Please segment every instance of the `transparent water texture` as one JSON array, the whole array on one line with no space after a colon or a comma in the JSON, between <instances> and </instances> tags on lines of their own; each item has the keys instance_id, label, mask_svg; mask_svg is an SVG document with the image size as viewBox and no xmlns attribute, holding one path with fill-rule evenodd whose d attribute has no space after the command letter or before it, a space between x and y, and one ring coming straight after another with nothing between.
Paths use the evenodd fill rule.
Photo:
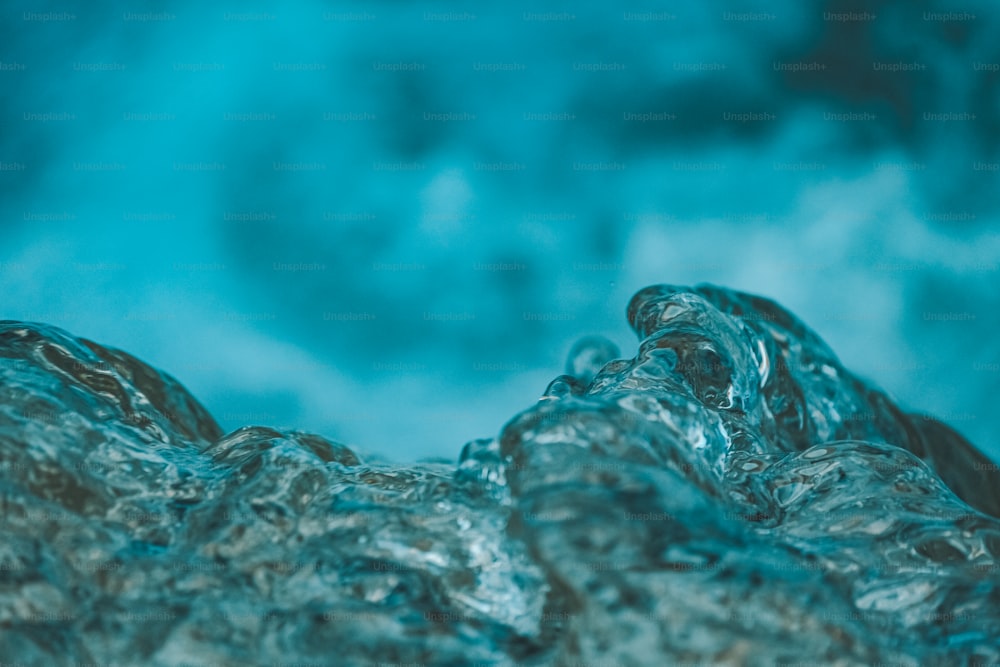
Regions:
<instances>
[{"instance_id":1,"label":"transparent water texture","mask_svg":"<svg viewBox=\"0 0 1000 667\"><path fill-rule=\"evenodd\" d=\"M777 303L705 284L696 288L657 286L641 290L628 305L628 319L641 340L636 355L626 361L608 340L584 337L537 404L514 417L496 437L467 443L456 465L367 463L346 446L313 434L250 426L224 436L211 416L176 380L130 356L40 324L0 322L0 660L28 665L133 664L168 665L631 665L796 663L938 665L1000 663L1000 485L996 466L946 424L903 412L883 393L850 374L818 336Z\"/></svg>"}]
</instances>

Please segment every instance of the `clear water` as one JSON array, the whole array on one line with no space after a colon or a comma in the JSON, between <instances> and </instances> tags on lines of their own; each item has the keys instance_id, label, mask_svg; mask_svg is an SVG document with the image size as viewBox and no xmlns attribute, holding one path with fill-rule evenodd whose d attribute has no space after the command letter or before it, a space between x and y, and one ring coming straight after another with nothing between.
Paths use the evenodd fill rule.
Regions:
<instances>
[{"instance_id":1,"label":"clear water","mask_svg":"<svg viewBox=\"0 0 1000 667\"><path fill-rule=\"evenodd\" d=\"M1000 487L997 467L946 425L924 416L903 414L885 394L856 379L806 325L769 300L719 288L654 286L636 294L627 315L641 342L634 357L623 360L609 341L584 337L537 404L512 418L496 436L466 444L456 464L433 462L402 466L361 458L347 447L317 435L250 425L227 435L178 381L127 354L74 337L51 326L8 321L0 324L0 660L28 665L443 665L902 664L995 664L1000 662ZM376 406L391 420L392 405Z\"/></svg>"}]
</instances>

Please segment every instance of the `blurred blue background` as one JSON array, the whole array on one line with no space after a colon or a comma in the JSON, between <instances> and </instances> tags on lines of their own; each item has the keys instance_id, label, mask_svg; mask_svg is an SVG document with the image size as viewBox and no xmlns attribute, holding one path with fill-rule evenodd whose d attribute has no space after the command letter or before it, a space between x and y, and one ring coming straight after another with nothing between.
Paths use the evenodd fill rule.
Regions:
<instances>
[{"instance_id":1,"label":"blurred blue background","mask_svg":"<svg viewBox=\"0 0 1000 667\"><path fill-rule=\"evenodd\" d=\"M1000 12L987 0L883 2L820 1L497 4L358 2L26 2L4 2L0 48L0 282L4 318L43 321L128 351L178 377L228 429L252 423L307 429L398 460L455 455L468 438L495 435L504 421L536 399L582 334L606 334L630 357L636 345L623 316L628 297L646 284L711 282L772 297L817 329L850 368L883 386L907 408L935 413L1000 460L995 398L1000 388L1000 196Z\"/></svg>"}]
</instances>

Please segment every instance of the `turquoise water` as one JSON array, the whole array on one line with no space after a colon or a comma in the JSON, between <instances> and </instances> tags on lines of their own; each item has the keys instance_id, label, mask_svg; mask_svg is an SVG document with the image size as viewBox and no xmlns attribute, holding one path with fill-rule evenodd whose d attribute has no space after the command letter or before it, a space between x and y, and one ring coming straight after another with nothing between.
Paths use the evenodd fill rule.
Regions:
<instances>
[{"instance_id":1,"label":"turquoise water","mask_svg":"<svg viewBox=\"0 0 1000 667\"><path fill-rule=\"evenodd\" d=\"M1000 629L1000 497L997 466L942 421L901 411L884 393L854 376L810 328L771 300L721 288L662 286L644 288L628 303L628 322L640 340L631 358L603 337L583 337L537 403L463 448L457 460L400 464L361 455L330 437L251 424L225 434L211 415L178 381L132 356L47 325L5 321L0 326L0 658L23 665L550 665L997 664Z\"/></svg>"},{"instance_id":2,"label":"turquoise water","mask_svg":"<svg viewBox=\"0 0 1000 667\"><path fill-rule=\"evenodd\" d=\"M998 226L1000 17L993 0L933 0L905 3L778 0L551 5L525 1L473 8L442 2L347 1L142 3L6 0L0 7L0 282L5 318L46 322L126 350L183 378L227 431L252 421L337 434L347 443L411 462L427 456L451 457L464 442L528 406L581 334L602 334L624 349L631 341L620 306L647 284L712 282L772 296L811 323L854 371L886 388L907 409L929 411L999 458L994 398L1000 385L1000 314ZM371 399L393 406L392 420Z\"/></svg>"}]
</instances>

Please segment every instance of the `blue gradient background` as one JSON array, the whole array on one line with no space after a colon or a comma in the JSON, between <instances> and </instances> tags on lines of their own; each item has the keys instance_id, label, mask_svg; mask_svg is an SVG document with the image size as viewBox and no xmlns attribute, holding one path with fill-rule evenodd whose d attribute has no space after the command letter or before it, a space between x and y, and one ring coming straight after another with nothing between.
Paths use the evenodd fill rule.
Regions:
<instances>
[{"instance_id":1,"label":"blue gradient background","mask_svg":"<svg viewBox=\"0 0 1000 667\"><path fill-rule=\"evenodd\" d=\"M306 429L400 460L455 455L467 439L495 434L506 419L530 404L562 367L570 345L583 334L605 334L630 357L635 343L623 316L628 297L646 284L712 282L773 297L817 329L850 368L887 389L907 408L935 413L1000 460L995 398L1000 388L1000 196L1000 13L986 0L907 2L586 3L582 4L212 3L5 2L0 43L0 284L4 318L44 321L130 352L178 377L228 429L251 423Z\"/></svg>"}]
</instances>

